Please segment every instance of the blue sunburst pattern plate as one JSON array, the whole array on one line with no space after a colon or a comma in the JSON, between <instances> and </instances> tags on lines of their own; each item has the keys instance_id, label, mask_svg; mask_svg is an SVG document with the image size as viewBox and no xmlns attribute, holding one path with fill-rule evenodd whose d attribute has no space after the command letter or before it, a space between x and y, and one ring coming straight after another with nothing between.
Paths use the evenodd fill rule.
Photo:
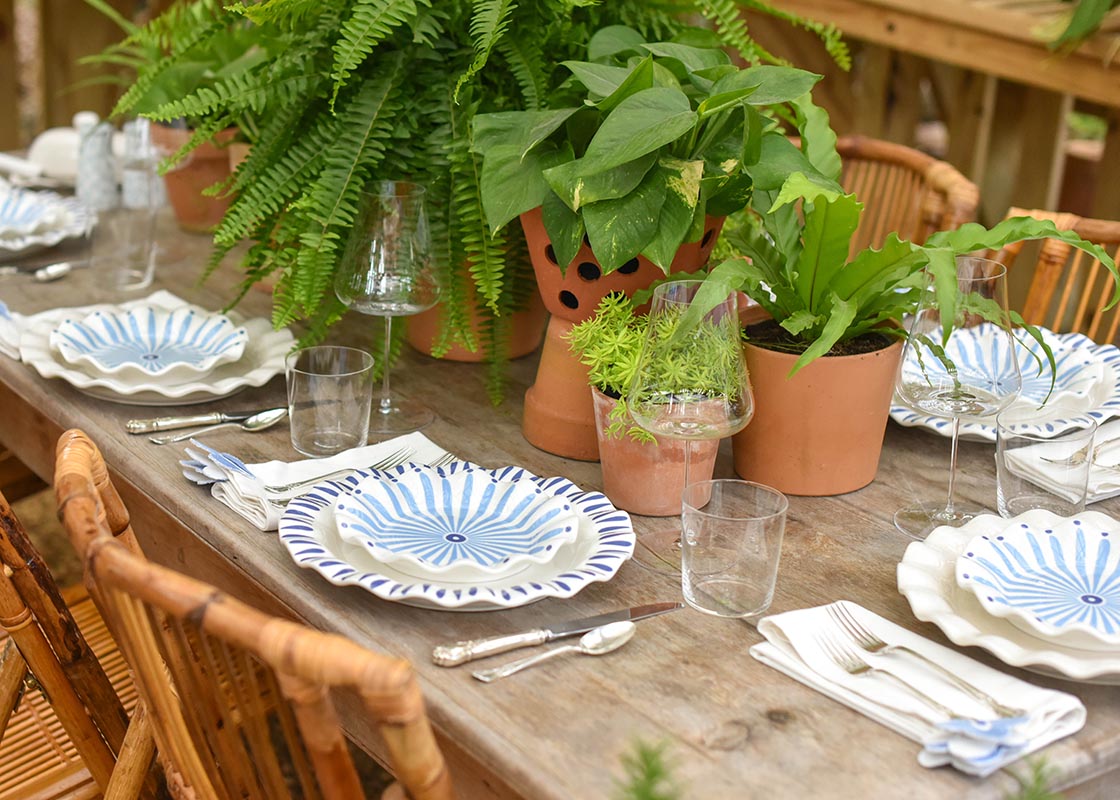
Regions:
<instances>
[{"instance_id":1,"label":"blue sunburst pattern plate","mask_svg":"<svg viewBox=\"0 0 1120 800\"><path fill-rule=\"evenodd\" d=\"M88 363L102 373L112 375L129 372L152 376L203 374L218 365L238 360L244 352L248 338L245 327L236 327L228 317L191 306L171 310L150 306L143 306L126 310L96 311L79 320L66 319L51 333L51 345L71 364Z\"/></svg>"},{"instance_id":2,"label":"blue sunburst pattern plate","mask_svg":"<svg viewBox=\"0 0 1120 800\"><path fill-rule=\"evenodd\" d=\"M381 563L366 546L344 541L339 534L334 509L339 499L351 495L360 482L374 476L391 481L413 467L409 464L384 472L363 470L342 480L324 482L289 503L279 525L279 538L299 566L315 570L334 585L359 585L379 598L421 607L465 611L481 611L520 606L548 597L569 598L592 583L610 580L634 552L635 536L629 514L614 507L602 493L585 491L563 477L540 478L515 465L490 471L462 461L436 470L446 475L475 470L500 482L529 482L544 494L560 498L572 507L577 520L575 540L558 546L553 556L543 563L530 562L508 574L465 582L406 573L401 563Z\"/></svg>"},{"instance_id":3,"label":"blue sunburst pattern plate","mask_svg":"<svg viewBox=\"0 0 1120 800\"><path fill-rule=\"evenodd\" d=\"M376 559L384 563L411 562L431 577L445 576L452 580L477 579L505 574L529 562L544 562L553 557L558 547L577 538L578 518L567 499L545 492L530 480L503 481L491 472L467 469L445 474L437 468L417 465L388 480L378 476L362 480L349 495L340 497L333 510L341 539L369 548Z\"/></svg>"},{"instance_id":4,"label":"blue sunburst pattern plate","mask_svg":"<svg viewBox=\"0 0 1120 800\"><path fill-rule=\"evenodd\" d=\"M56 245L66 239L82 236L88 233L96 223L96 216L75 198L62 196L52 192L3 187L0 181L0 253L6 258L21 257Z\"/></svg>"},{"instance_id":5,"label":"blue sunburst pattern plate","mask_svg":"<svg viewBox=\"0 0 1120 800\"><path fill-rule=\"evenodd\" d=\"M1049 638L1060 637L1067 645L1091 650L1120 647L1120 550L1117 546L1120 523L1108 516L1093 511L1066 518L1039 509L1019 516L1005 527L986 532L970 540L956 564L957 584L973 592L984 608L993 615L1007 617L1010 622L1032 634Z\"/></svg>"},{"instance_id":6,"label":"blue sunburst pattern plate","mask_svg":"<svg viewBox=\"0 0 1120 800\"><path fill-rule=\"evenodd\" d=\"M1009 408L1037 409L1046 401L1041 421L1032 432L1038 435L1053 435L1082 426L1086 414L1100 422L1120 416L1120 349L1112 345L1099 345L1084 335L1075 333L1057 334L1040 327L1042 338L1053 351L1057 367L1054 391L1047 401L1051 378L1051 372L1040 344L1019 331L1016 352L1022 377L1022 391ZM998 373L1010 369L1011 355L1009 347L1002 343L990 344L992 326L983 324L964 332L950 343L947 354L954 363L965 364L980 362L983 369ZM951 418L929 415L900 404L897 396L889 414L894 421L905 426L923 427L946 436L951 436ZM995 419L990 417L966 417L961 418L961 437L994 442L996 438Z\"/></svg>"}]
</instances>

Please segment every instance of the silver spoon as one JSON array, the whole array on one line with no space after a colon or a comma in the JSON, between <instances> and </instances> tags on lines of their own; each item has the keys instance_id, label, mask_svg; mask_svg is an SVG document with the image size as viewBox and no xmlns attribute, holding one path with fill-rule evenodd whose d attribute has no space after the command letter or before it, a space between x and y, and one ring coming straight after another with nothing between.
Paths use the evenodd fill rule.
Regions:
<instances>
[{"instance_id":1,"label":"silver spoon","mask_svg":"<svg viewBox=\"0 0 1120 800\"><path fill-rule=\"evenodd\" d=\"M474 678L484 682L490 682L508 676L561 654L575 652L587 655L602 655L613 651L627 643L636 631L635 623L628 621L620 621L596 628L583 635L577 644L554 648L530 657L518 660L496 668L472 672Z\"/></svg>"},{"instance_id":2,"label":"silver spoon","mask_svg":"<svg viewBox=\"0 0 1120 800\"><path fill-rule=\"evenodd\" d=\"M182 434L149 437L149 441L157 445L161 445L178 442L225 427L239 427L242 431L253 432L260 431L270 427L283 420L288 416L288 408L273 408L253 415L241 422L232 422L220 423Z\"/></svg>"}]
</instances>

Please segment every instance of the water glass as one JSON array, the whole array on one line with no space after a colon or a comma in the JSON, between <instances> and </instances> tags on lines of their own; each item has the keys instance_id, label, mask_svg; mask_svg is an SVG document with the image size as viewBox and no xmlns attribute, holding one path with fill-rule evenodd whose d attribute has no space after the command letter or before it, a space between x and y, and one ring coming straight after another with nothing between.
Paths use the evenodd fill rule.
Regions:
<instances>
[{"instance_id":1,"label":"water glass","mask_svg":"<svg viewBox=\"0 0 1120 800\"><path fill-rule=\"evenodd\" d=\"M682 587L685 600L689 606L705 613L726 618L757 619L768 609L773 596L788 505L786 497L777 490L760 484L734 479L719 479L692 483L684 489L682 517Z\"/></svg>"},{"instance_id":2,"label":"water glass","mask_svg":"<svg viewBox=\"0 0 1120 800\"><path fill-rule=\"evenodd\" d=\"M1033 509L1046 509L1063 516L1075 515L1083 511L1086 505L1091 466L1093 461L1097 423L1091 416L1075 417L1075 428L1056 433L1046 428L1047 413L1044 409L1010 409L997 416L997 509L1002 516L1009 518Z\"/></svg>"},{"instance_id":3,"label":"water glass","mask_svg":"<svg viewBox=\"0 0 1120 800\"><path fill-rule=\"evenodd\" d=\"M373 385L374 358L361 349L339 346L315 346L293 352L286 357L286 373L292 444L299 453L313 457L324 457L365 445L368 437Z\"/></svg>"}]
</instances>

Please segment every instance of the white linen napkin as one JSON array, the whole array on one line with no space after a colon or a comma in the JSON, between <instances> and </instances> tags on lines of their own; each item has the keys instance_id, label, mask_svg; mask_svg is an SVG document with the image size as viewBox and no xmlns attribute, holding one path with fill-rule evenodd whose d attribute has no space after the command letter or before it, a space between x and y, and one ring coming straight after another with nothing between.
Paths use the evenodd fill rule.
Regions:
<instances>
[{"instance_id":1,"label":"white linen napkin","mask_svg":"<svg viewBox=\"0 0 1120 800\"><path fill-rule=\"evenodd\" d=\"M410 451L405 461L421 464L429 464L447 455L447 451L437 445L421 433L414 432L375 444L353 449L328 458L299 460L294 462L272 461L247 465L231 454L220 452L194 439L186 449L189 458L180 461L183 475L193 482L209 486L214 497L263 531L273 531L277 529L287 501L306 492L313 484L285 492L268 491L267 486L277 486L313 479L343 469L363 469L401 450Z\"/></svg>"},{"instance_id":2,"label":"white linen napkin","mask_svg":"<svg viewBox=\"0 0 1120 800\"><path fill-rule=\"evenodd\" d=\"M1025 710L1024 716L1000 721L993 710L958 689L919 659L904 653L873 655L854 646L823 605L764 618L757 627L767 640L750 648L751 656L923 745L918 762L931 768L948 764L967 774L983 777L1053 741L1076 732L1085 724L1086 710L1077 697L1061 692L1043 689L1011 677L913 633L853 603L838 601L866 628L885 642L906 646L941 665L1006 706ZM870 673L851 675L833 661L819 643L823 634L850 647L866 664L887 670L968 720L951 720L886 677Z\"/></svg>"},{"instance_id":3,"label":"white linen napkin","mask_svg":"<svg viewBox=\"0 0 1120 800\"><path fill-rule=\"evenodd\" d=\"M1029 481L1050 492L1071 502L1077 499L1061 479L1063 470L1060 466L1043 461L1043 457L1055 460L1060 460L1073 456L1078 446L1070 443L1055 441L1015 449L1006 453L1006 463L1010 470ZM1090 467L1088 482L1087 503L1093 503L1120 495L1120 419L1098 427L1094 443L1095 458Z\"/></svg>"}]
</instances>

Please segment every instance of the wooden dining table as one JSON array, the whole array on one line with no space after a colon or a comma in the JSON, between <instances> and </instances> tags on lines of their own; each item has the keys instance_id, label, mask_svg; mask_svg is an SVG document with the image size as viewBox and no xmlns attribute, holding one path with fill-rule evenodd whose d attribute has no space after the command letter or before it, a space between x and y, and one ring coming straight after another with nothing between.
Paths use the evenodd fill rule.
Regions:
<instances>
[{"instance_id":1,"label":"wooden dining table","mask_svg":"<svg viewBox=\"0 0 1120 800\"><path fill-rule=\"evenodd\" d=\"M423 609L380 599L358 587L335 587L317 573L299 568L274 534L260 531L180 474L181 446L156 446L124 431L127 419L188 412L261 408L285 404L284 377L201 406L141 407L90 397L59 379L44 380L30 366L0 355L0 441L47 481L53 473L55 444L62 430L81 427L99 444L131 511L137 536L150 558L202 579L263 608L351 638L371 649L407 658L415 665L432 719L461 797L565 800L613 797L624 777L624 760L642 743L661 747L681 798L1004 798L1014 795L1029 767L1023 760L983 780L947 768L925 769L917 763L919 745L751 658L747 649L763 639L752 624L704 615L689 608L642 621L633 640L616 652L596 658L572 655L489 685L471 678L471 666L440 668L430 661L434 645L527 630L549 623L682 596L678 579L627 561L609 582L593 583L569 599L545 599L519 608L473 613ZM945 492L950 441L929 431L889 424L877 479L863 490L836 497L792 497L771 614L847 599L937 642L951 644L936 626L917 620L896 585L896 568L910 540L893 528L892 512L916 499L935 501ZM563 475L588 490L601 487L599 464L569 460L534 449L520 434L522 397L536 370L534 355L511 363L505 402L495 407L488 399L483 366L432 359L409 351L393 369L394 391L430 404L438 417L424 432L434 443L483 466L519 465L540 476ZM1052 770L1051 786L1071 798L1120 797L1120 688L1037 675L1002 663L980 648L962 648L969 656L1012 676L1079 696L1089 712L1085 728L1033 755ZM235 263L224 264L206 283L198 284L209 246L208 238L181 233L165 219L155 285L210 309L228 302L239 277ZM96 264L53 283L37 283L26 275L0 277L0 299L18 313L126 299L108 289ZM283 424L264 432L216 431L203 440L248 462L298 459ZM993 444L964 442L959 453L959 496L992 507L995 497ZM384 748L356 702L339 704L348 736L377 758ZM352 314L329 333L334 342L370 348L375 320ZM247 316L268 315L272 296L253 288L236 309ZM633 517L638 534L674 521ZM715 476L733 477L726 442ZM1092 508L1117 514L1120 501L1105 501ZM511 657L509 653L480 663L491 666Z\"/></svg>"}]
</instances>

